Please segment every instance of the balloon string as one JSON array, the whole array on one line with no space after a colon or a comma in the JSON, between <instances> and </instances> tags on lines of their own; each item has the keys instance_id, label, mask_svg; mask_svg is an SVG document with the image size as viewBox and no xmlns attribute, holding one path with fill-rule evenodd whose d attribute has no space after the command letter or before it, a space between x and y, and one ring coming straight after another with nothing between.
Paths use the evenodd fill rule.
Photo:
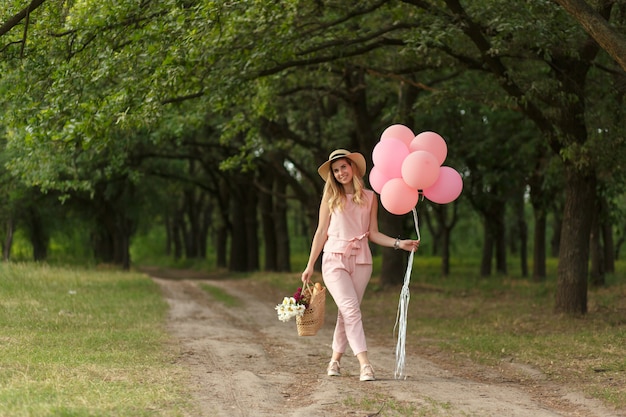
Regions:
<instances>
[{"instance_id":1,"label":"balloon string","mask_svg":"<svg viewBox=\"0 0 626 417\"><path fill-rule=\"evenodd\" d=\"M408 308L410 297L409 285L415 251L411 251L408 262L404 278L403 286L400 295L396 320L394 327L394 334L398 328L398 336L395 354L396 358L396 363L394 375L394 379L400 379L404 376L405 380L404 371L406 354L405 349L406 340L407 320ZM414 219L416 232L419 240L421 240L420 236L418 218L415 208L412 210Z\"/></svg>"},{"instance_id":2,"label":"balloon string","mask_svg":"<svg viewBox=\"0 0 626 417\"><path fill-rule=\"evenodd\" d=\"M412 209L412 210L417 237L418 240L422 240L421 239L419 228L419 224L417 212L415 208Z\"/></svg>"}]
</instances>

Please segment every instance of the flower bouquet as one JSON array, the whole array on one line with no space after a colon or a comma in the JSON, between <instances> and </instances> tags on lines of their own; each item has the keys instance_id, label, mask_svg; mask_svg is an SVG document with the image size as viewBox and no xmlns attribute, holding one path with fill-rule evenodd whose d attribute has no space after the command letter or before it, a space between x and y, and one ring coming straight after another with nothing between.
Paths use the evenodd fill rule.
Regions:
<instances>
[{"instance_id":1,"label":"flower bouquet","mask_svg":"<svg viewBox=\"0 0 626 417\"><path fill-rule=\"evenodd\" d=\"M326 290L321 284L317 283L313 286L307 283L304 288L299 288L292 297L284 297L283 302L275 307L279 320L286 322L294 317L296 318L298 334L301 336L310 336L315 335L322 325L324 320Z\"/></svg>"}]
</instances>

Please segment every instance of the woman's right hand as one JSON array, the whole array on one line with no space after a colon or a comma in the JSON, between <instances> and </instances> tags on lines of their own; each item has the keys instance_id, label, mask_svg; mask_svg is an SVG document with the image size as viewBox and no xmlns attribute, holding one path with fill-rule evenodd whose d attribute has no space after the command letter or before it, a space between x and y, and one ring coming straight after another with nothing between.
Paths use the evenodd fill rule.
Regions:
<instances>
[{"instance_id":1,"label":"woman's right hand","mask_svg":"<svg viewBox=\"0 0 626 417\"><path fill-rule=\"evenodd\" d=\"M313 274L313 268L307 267L303 272L301 278L303 284L309 283L311 278Z\"/></svg>"}]
</instances>

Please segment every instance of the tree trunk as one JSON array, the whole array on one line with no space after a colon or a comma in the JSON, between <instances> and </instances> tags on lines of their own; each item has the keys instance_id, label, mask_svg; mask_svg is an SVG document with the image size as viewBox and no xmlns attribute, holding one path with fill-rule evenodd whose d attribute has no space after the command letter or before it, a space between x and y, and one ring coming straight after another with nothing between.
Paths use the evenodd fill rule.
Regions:
<instances>
[{"instance_id":1,"label":"tree trunk","mask_svg":"<svg viewBox=\"0 0 626 417\"><path fill-rule=\"evenodd\" d=\"M176 209L169 221L170 225L170 232L171 244L173 248L173 258L176 260L180 260L183 256L184 244L183 244L185 232L184 230L185 228L184 215L181 209Z\"/></svg>"},{"instance_id":2,"label":"tree trunk","mask_svg":"<svg viewBox=\"0 0 626 417\"><path fill-rule=\"evenodd\" d=\"M517 222L517 227L516 227L518 235L517 238L519 241L520 246L519 250L520 270L522 277L528 277L528 226L525 219L524 206L524 195L522 191L520 191L515 198L515 210ZM516 241L515 237L512 238Z\"/></svg>"},{"instance_id":3,"label":"tree trunk","mask_svg":"<svg viewBox=\"0 0 626 417\"><path fill-rule=\"evenodd\" d=\"M484 228L485 234L481 267L481 276L487 276L491 275L491 268L492 258L495 252L496 273L505 275L507 272L506 255L507 251L507 245L505 229L505 203L501 201L491 200L482 211Z\"/></svg>"},{"instance_id":4,"label":"tree trunk","mask_svg":"<svg viewBox=\"0 0 626 417\"><path fill-rule=\"evenodd\" d=\"M47 257L47 252L49 240L49 237L45 229L41 215L35 208L31 207L28 210L28 220L27 220L29 235L33 250L33 258L35 262L44 261Z\"/></svg>"},{"instance_id":5,"label":"tree trunk","mask_svg":"<svg viewBox=\"0 0 626 417\"><path fill-rule=\"evenodd\" d=\"M604 269L605 272L611 274L615 272L615 259L614 255L615 251L612 226L608 216L608 206L605 198L601 198L601 204L603 216L601 218L601 227L603 247Z\"/></svg>"},{"instance_id":6,"label":"tree trunk","mask_svg":"<svg viewBox=\"0 0 626 417\"><path fill-rule=\"evenodd\" d=\"M242 199L234 196L240 193L233 192L232 194L234 198L231 205L231 219L230 223L232 224L231 243L230 252L229 271L244 272L248 270L248 250L247 252L248 245L247 241L248 235L246 229L246 223L245 218L247 213Z\"/></svg>"},{"instance_id":7,"label":"tree trunk","mask_svg":"<svg viewBox=\"0 0 626 417\"><path fill-rule=\"evenodd\" d=\"M286 197L287 193L287 183L279 176L274 183L274 194L275 230L277 250L276 251L276 261L277 271L284 272L291 272L290 255L290 244L288 222L288 206Z\"/></svg>"},{"instance_id":8,"label":"tree trunk","mask_svg":"<svg viewBox=\"0 0 626 417\"><path fill-rule=\"evenodd\" d=\"M131 220L127 218L122 211L118 213L114 214L112 219L114 222L110 231L113 250L113 263L120 266L125 270L130 270L130 254L129 250L130 246L130 238L133 228Z\"/></svg>"},{"instance_id":9,"label":"tree trunk","mask_svg":"<svg viewBox=\"0 0 626 417\"><path fill-rule=\"evenodd\" d=\"M5 224L6 226L6 231L2 247L3 251L3 261L9 261L10 257L13 240L14 230L14 221L12 216L7 219Z\"/></svg>"},{"instance_id":10,"label":"tree trunk","mask_svg":"<svg viewBox=\"0 0 626 417\"><path fill-rule=\"evenodd\" d=\"M505 207L504 203L497 203L493 215L495 230L495 243L496 265L496 272L499 274L504 275L508 274L507 261L506 228L505 223Z\"/></svg>"},{"instance_id":11,"label":"tree trunk","mask_svg":"<svg viewBox=\"0 0 626 417\"><path fill-rule=\"evenodd\" d=\"M483 248L481 260L480 275L484 277L490 276L492 271L492 260L494 241L493 234L490 229L490 225L487 219L483 217L484 240L483 244Z\"/></svg>"},{"instance_id":12,"label":"tree trunk","mask_svg":"<svg viewBox=\"0 0 626 417\"><path fill-rule=\"evenodd\" d=\"M314 236L318 222L319 211L319 207L320 201L317 201L315 205L312 201L310 205L303 204L304 207L300 208L306 217L306 221L307 229L306 235L308 239L307 242L308 247L310 250L312 243L312 237ZM314 267L314 271L321 271L322 254L315 260ZM316 209L312 209L313 206Z\"/></svg>"},{"instance_id":13,"label":"tree trunk","mask_svg":"<svg viewBox=\"0 0 626 417\"><path fill-rule=\"evenodd\" d=\"M418 210L418 214L420 215L420 224L425 224L428 230L430 236L432 240L430 243L431 253L430 251L431 256L438 256L440 253L440 248L442 245L442 230L437 226L438 221L432 221L431 210L424 210ZM432 212L434 212L437 218L437 213L438 207L433 204L430 206L433 208ZM446 207L442 205L441 207Z\"/></svg>"},{"instance_id":14,"label":"tree trunk","mask_svg":"<svg viewBox=\"0 0 626 417\"><path fill-rule=\"evenodd\" d=\"M109 204L101 213L97 221L98 230L92 236L92 241L94 249L94 255L96 259L102 262L121 266L125 270L130 269L130 237L134 231L134 227L133 222L122 213L116 212Z\"/></svg>"},{"instance_id":15,"label":"tree trunk","mask_svg":"<svg viewBox=\"0 0 626 417\"><path fill-rule=\"evenodd\" d=\"M621 233L621 237L617 239L617 241L615 244L614 258L615 260L619 260L619 255L621 248L621 247L626 241L626 228L623 229Z\"/></svg>"},{"instance_id":16,"label":"tree trunk","mask_svg":"<svg viewBox=\"0 0 626 417\"><path fill-rule=\"evenodd\" d=\"M184 210L186 221L183 220L185 235L185 252L187 259L204 259L206 256L206 246L208 226L207 216L210 216L210 210L208 207L209 202L207 196L204 192L193 189L188 189L183 192Z\"/></svg>"},{"instance_id":17,"label":"tree trunk","mask_svg":"<svg viewBox=\"0 0 626 417\"><path fill-rule=\"evenodd\" d=\"M226 268L228 264L227 253L228 231L225 225L220 225L216 230L216 240L215 244L216 248L216 266L219 268Z\"/></svg>"},{"instance_id":18,"label":"tree trunk","mask_svg":"<svg viewBox=\"0 0 626 417\"><path fill-rule=\"evenodd\" d=\"M545 281L547 275L546 270L546 228L547 224L546 213L543 209L534 208L534 232L533 255L533 270L532 277L533 281L538 282Z\"/></svg>"},{"instance_id":19,"label":"tree trunk","mask_svg":"<svg viewBox=\"0 0 626 417\"><path fill-rule=\"evenodd\" d=\"M172 235L173 226L170 214L165 212L164 216L165 238L165 255L168 257L172 255L173 249L172 251L173 245L173 233Z\"/></svg>"},{"instance_id":20,"label":"tree trunk","mask_svg":"<svg viewBox=\"0 0 626 417\"><path fill-rule=\"evenodd\" d=\"M560 251L561 238L563 222L562 216L563 208L555 208L554 212L553 227L553 236L552 234L550 249L551 247L551 256L558 259Z\"/></svg>"},{"instance_id":21,"label":"tree trunk","mask_svg":"<svg viewBox=\"0 0 626 417\"><path fill-rule=\"evenodd\" d=\"M441 254L441 272L442 276L448 276L450 271L450 244L452 231L457 220L458 201L453 202L453 212L452 217L448 216L448 205L437 205L433 210L437 219L439 234L440 238L439 238Z\"/></svg>"},{"instance_id":22,"label":"tree trunk","mask_svg":"<svg viewBox=\"0 0 626 417\"><path fill-rule=\"evenodd\" d=\"M212 201L207 196L206 200L207 204L202 211L202 215L200 223L200 229L198 233L198 238L199 254L202 259L206 259L207 254L208 250L208 246L209 232L212 221L213 212L213 208Z\"/></svg>"},{"instance_id":23,"label":"tree trunk","mask_svg":"<svg viewBox=\"0 0 626 417\"><path fill-rule=\"evenodd\" d=\"M387 286L400 285L403 283L406 270L406 256L404 256L404 251L395 250L392 248L382 248L382 257L381 276L380 281L382 286ZM389 213L381 207L379 201L379 219L381 232L393 237L402 237L404 220L403 216L397 216Z\"/></svg>"},{"instance_id":24,"label":"tree trunk","mask_svg":"<svg viewBox=\"0 0 626 417\"><path fill-rule=\"evenodd\" d=\"M584 175L571 166L566 166L565 202L560 243L560 247L555 308L556 312L570 314L585 314L587 310L587 283L589 252L589 240L596 195L596 180L594 174Z\"/></svg>"},{"instance_id":25,"label":"tree trunk","mask_svg":"<svg viewBox=\"0 0 626 417\"><path fill-rule=\"evenodd\" d=\"M130 249L131 237L134 231L134 226L132 220L127 218L123 214L120 220L123 222L118 223L119 227L117 231L119 264L120 264L124 270L130 270L131 260L130 253Z\"/></svg>"},{"instance_id":26,"label":"tree trunk","mask_svg":"<svg viewBox=\"0 0 626 417\"><path fill-rule=\"evenodd\" d=\"M236 203L231 201L232 195L229 182L225 178L220 178L219 185L218 203L219 211L219 217L216 228L216 259L217 267L221 268L225 268L229 265L227 253L228 253L228 243L229 233L233 231L234 227L231 222L229 216L231 212L228 208ZM233 242L231 238L231 247Z\"/></svg>"},{"instance_id":27,"label":"tree trunk","mask_svg":"<svg viewBox=\"0 0 626 417\"><path fill-rule=\"evenodd\" d=\"M100 224L97 224L96 226L98 230L94 231L91 235L91 244L93 251L94 258L99 262L107 263L111 263L113 260L113 252L111 238L107 231L102 229Z\"/></svg>"},{"instance_id":28,"label":"tree trunk","mask_svg":"<svg viewBox=\"0 0 626 417\"><path fill-rule=\"evenodd\" d=\"M194 191L189 189L183 190L183 208L184 240L185 255L186 259L193 259L197 258L197 249L194 235L194 231L197 221L196 210L197 212L197 206L193 197Z\"/></svg>"},{"instance_id":29,"label":"tree trunk","mask_svg":"<svg viewBox=\"0 0 626 417\"><path fill-rule=\"evenodd\" d=\"M257 217L257 191L251 188L253 183L251 176L242 174L237 176L231 182L230 186L231 192L231 221L232 227L229 269L232 271L245 272L257 270L259 269L258 235L257 230L258 226Z\"/></svg>"},{"instance_id":30,"label":"tree trunk","mask_svg":"<svg viewBox=\"0 0 626 417\"><path fill-rule=\"evenodd\" d=\"M263 187L259 194L259 209L263 234L264 250L264 271L277 271L277 246L274 217L274 196L272 192L273 187L274 177L271 170L262 171L260 180Z\"/></svg>"},{"instance_id":31,"label":"tree trunk","mask_svg":"<svg viewBox=\"0 0 626 417\"><path fill-rule=\"evenodd\" d=\"M547 239L546 235L547 225L547 213L552 196L544 189L545 177L543 173L548 162L542 151L537 157L537 164L533 172L530 176L528 182L530 186L530 200L533 210L534 225L533 238L533 263L532 280L535 282L541 282L545 280L547 276L546 266L547 250Z\"/></svg>"},{"instance_id":32,"label":"tree trunk","mask_svg":"<svg viewBox=\"0 0 626 417\"><path fill-rule=\"evenodd\" d=\"M604 264L603 253L601 242L601 236L600 219L602 215L599 210L600 204L596 201L596 210L594 210L590 237L590 282L593 287L600 287L604 286L605 282Z\"/></svg>"},{"instance_id":33,"label":"tree trunk","mask_svg":"<svg viewBox=\"0 0 626 417\"><path fill-rule=\"evenodd\" d=\"M245 228L245 232L247 235L246 243L247 259L247 271L257 271L260 269L259 250L258 223L257 216L258 194L255 192L248 192L244 198L245 218L244 216Z\"/></svg>"},{"instance_id":34,"label":"tree trunk","mask_svg":"<svg viewBox=\"0 0 626 417\"><path fill-rule=\"evenodd\" d=\"M449 228L445 228L443 233L441 237L441 244L442 248L441 253L441 274L445 277L449 275L450 271L450 251L451 229Z\"/></svg>"}]
</instances>

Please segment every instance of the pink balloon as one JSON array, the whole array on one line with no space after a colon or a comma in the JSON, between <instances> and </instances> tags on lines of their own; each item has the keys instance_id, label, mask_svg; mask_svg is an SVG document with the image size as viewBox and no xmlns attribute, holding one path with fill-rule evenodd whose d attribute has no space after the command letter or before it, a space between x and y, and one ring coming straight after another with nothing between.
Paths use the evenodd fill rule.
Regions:
<instances>
[{"instance_id":1,"label":"pink balloon","mask_svg":"<svg viewBox=\"0 0 626 417\"><path fill-rule=\"evenodd\" d=\"M424 189L433 185L439 176L440 172L440 165L434 155L425 151L416 151L410 153L404 160L401 167L402 177L407 185L416 189Z\"/></svg>"},{"instance_id":2,"label":"pink balloon","mask_svg":"<svg viewBox=\"0 0 626 417\"><path fill-rule=\"evenodd\" d=\"M423 195L432 202L440 204L446 204L451 202L458 198L461 193L463 186L463 182L459 173L452 168L446 166L442 166L437 181L430 187L423 190Z\"/></svg>"},{"instance_id":3,"label":"pink balloon","mask_svg":"<svg viewBox=\"0 0 626 417\"><path fill-rule=\"evenodd\" d=\"M417 190L409 186L400 178L392 178L384 185L380 194L381 202L384 208L389 212L396 215L402 215L408 213L418 204L419 194Z\"/></svg>"},{"instance_id":4,"label":"pink balloon","mask_svg":"<svg viewBox=\"0 0 626 417\"><path fill-rule=\"evenodd\" d=\"M447 145L444 139L437 133L429 131L425 131L417 135L411 142L409 146L411 152L421 150L429 152L435 156L439 165L443 164L447 156Z\"/></svg>"},{"instance_id":5,"label":"pink balloon","mask_svg":"<svg viewBox=\"0 0 626 417\"><path fill-rule=\"evenodd\" d=\"M389 138L383 141L379 141L375 146L372 153L373 165L378 167L383 175L389 178L397 178L401 177L401 168L403 160L409 153L409 149L403 141L393 138Z\"/></svg>"},{"instance_id":6,"label":"pink balloon","mask_svg":"<svg viewBox=\"0 0 626 417\"><path fill-rule=\"evenodd\" d=\"M401 124L395 124L386 128L381 135L381 141L391 138L402 140L406 145L408 147L415 136L412 130L406 126Z\"/></svg>"},{"instance_id":7,"label":"pink balloon","mask_svg":"<svg viewBox=\"0 0 626 417\"><path fill-rule=\"evenodd\" d=\"M384 185L390 179L382 173L381 169L375 165L372 168L370 172L369 179L370 184L373 190L380 194Z\"/></svg>"}]
</instances>

